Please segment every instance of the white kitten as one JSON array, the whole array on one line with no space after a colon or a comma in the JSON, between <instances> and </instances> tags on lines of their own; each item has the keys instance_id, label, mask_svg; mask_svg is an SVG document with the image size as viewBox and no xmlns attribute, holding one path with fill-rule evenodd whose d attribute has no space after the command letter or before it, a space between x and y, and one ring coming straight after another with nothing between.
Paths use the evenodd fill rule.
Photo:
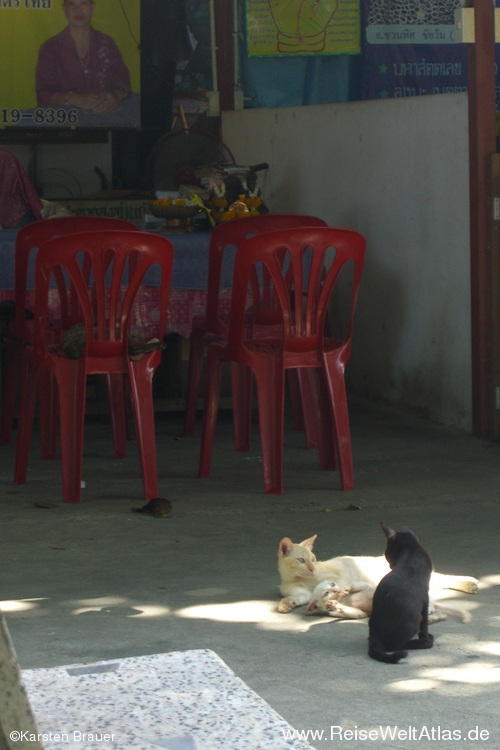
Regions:
<instances>
[{"instance_id":1,"label":"white kitten","mask_svg":"<svg viewBox=\"0 0 500 750\"><path fill-rule=\"evenodd\" d=\"M318 584L313 591L311 600L305 613L324 613L336 618L347 619L358 619L365 618L371 613L373 596L376 587L367 583L358 581L343 589L334 581L326 581Z\"/></svg>"},{"instance_id":2,"label":"white kitten","mask_svg":"<svg viewBox=\"0 0 500 750\"><path fill-rule=\"evenodd\" d=\"M371 613L373 597L376 587L364 582L355 582L349 587L341 589L335 581L323 581L316 586L306 610L306 614L327 614L332 617L340 619L360 619L368 617ZM466 610L441 604L430 598L428 623L435 623L446 619L448 614L455 616L465 623L470 621L470 614Z\"/></svg>"}]
</instances>

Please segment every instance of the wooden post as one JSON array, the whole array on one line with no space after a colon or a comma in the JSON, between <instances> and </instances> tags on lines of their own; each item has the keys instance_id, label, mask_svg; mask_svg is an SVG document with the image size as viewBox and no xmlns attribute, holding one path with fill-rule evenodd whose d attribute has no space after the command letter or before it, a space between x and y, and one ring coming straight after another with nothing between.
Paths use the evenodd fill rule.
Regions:
<instances>
[{"instance_id":1,"label":"wooden post","mask_svg":"<svg viewBox=\"0 0 500 750\"><path fill-rule=\"evenodd\" d=\"M234 70L233 25L233 4L228 0L214 0L215 28L217 75L220 107L221 111L234 110L234 91L235 87Z\"/></svg>"},{"instance_id":2,"label":"wooden post","mask_svg":"<svg viewBox=\"0 0 500 750\"><path fill-rule=\"evenodd\" d=\"M489 210L490 180L490 159L496 148L495 99L495 41L494 0L474 0L475 29L475 43L468 45L469 148L470 181L471 283L472 389L473 433L479 437L491 438L494 434L495 391L493 381L493 322L492 307L493 297L500 294L500 285L498 277L492 284L492 255Z\"/></svg>"},{"instance_id":3,"label":"wooden post","mask_svg":"<svg viewBox=\"0 0 500 750\"><path fill-rule=\"evenodd\" d=\"M492 369L493 403L492 407L493 415L492 437L496 439L500 438L500 154L495 153L490 156L490 188L489 215L491 256L492 314Z\"/></svg>"}]
</instances>

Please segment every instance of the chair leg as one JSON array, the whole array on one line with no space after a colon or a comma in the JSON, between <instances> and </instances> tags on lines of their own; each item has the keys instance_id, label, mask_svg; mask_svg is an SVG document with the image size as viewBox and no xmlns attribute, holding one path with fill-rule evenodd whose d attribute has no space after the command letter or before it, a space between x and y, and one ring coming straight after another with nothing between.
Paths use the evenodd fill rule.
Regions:
<instances>
[{"instance_id":1,"label":"chair leg","mask_svg":"<svg viewBox=\"0 0 500 750\"><path fill-rule=\"evenodd\" d=\"M284 427L284 397L285 393L283 368L280 359L273 357L268 357L260 362L254 371L256 377L262 457L264 488L265 493L283 494L283 449Z\"/></svg>"},{"instance_id":2,"label":"chair leg","mask_svg":"<svg viewBox=\"0 0 500 750\"><path fill-rule=\"evenodd\" d=\"M126 454L127 424L126 407L124 377L122 373L109 373L105 375L107 387L110 407L110 412L115 458L123 458Z\"/></svg>"},{"instance_id":3,"label":"chair leg","mask_svg":"<svg viewBox=\"0 0 500 750\"><path fill-rule=\"evenodd\" d=\"M84 360L66 360L60 358L58 383L60 420L61 452L63 501L69 503L79 503L81 499L81 484L85 410L86 388L86 375L84 365ZM60 371L67 368L67 373Z\"/></svg>"},{"instance_id":4,"label":"chair leg","mask_svg":"<svg viewBox=\"0 0 500 750\"><path fill-rule=\"evenodd\" d=\"M304 415L298 373L297 369L289 369L287 372L287 379L292 407L293 425L295 430L304 430L305 428Z\"/></svg>"},{"instance_id":5,"label":"chair leg","mask_svg":"<svg viewBox=\"0 0 500 750\"><path fill-rule=\"evenodd\" d=\"M190 348L188 368L187 391L185 411L184 434L186 436L193 434L195 423L197 403L200 386L206 335L204 330L200 329L193 329L190 339Z\"/></svg>"},{"instance_id":6,"label":"chair leg","mask_svg":"<svg viewBox=\"0 0 500 750\"><path fill-rule=\"evenodd\" d=\"M337 447L337 436L335 426L335 419L328 387L320 378L318 383L319 395L319 405L320 409L318 419L318 450L320 466L324 470L338 470L340 465Z\"/></svg>"},{"instance_id":7,"label":"chair leg","mask_svg":"<svg viewBox=\"0 0 500 750\"><path fill-rule=\"evenodd\" d=\"M19 340L10 336L7 341L5 383L4 384L2 408L2 415L0 429L0 444L7 444L11 441L15 412L18 387L19 380L21 376L21 372L23 353L23 347Z\"/></svg>"},{"instance_id":8,"label":"chair leg","mask_svg":"<svg viewBox=\"0 0 500 750\"><path fill-rule=\"evenodd\" d=\"M134 414L140 463L143 481L145 499L150 500L158 497L157 460L154 408L152 392L152 380L155 368L142 361L144 357L138 361L129 361L129 382Z\"/></svg>"},{"instance_id":9,"label":"chair leg","mask_svg":"<svg viewBox=\"0 0 500 750\"><path fill-rule=\"evenodd\" d=\"M249 451L251 443L252 399L253 374L249 367L236 363L231 363L231 384L233 415L233 425L234 443L236 451Z\"/></svg>"},{"instance_id":10,"label":"chair leg","mask_svg":"<svg viewBox=\"0 0 500 750\"><path fill-rule=\"evenodd\" d=\"M352 490L354 485L352 451L348 407L344 376L344 368L342 364L336 361L326 359L326 366L324 372L326 380L326 392L329 398L331 411L333 415L332 424L329 430L333 446L338 457L338 464L340 472L341 486L343 490ZM324 418L323 419L324 431L329 429Z\"/></svg>"},{"instance_id":11,"label":"chair leg","mask_svg":"<svg viewBox=\"0 0 500 750\"><path fill-rule=\"evenodd\" d=\"M55 460L57 456L58 409L58 399L57 384L54 376L48 370L41 370L39 380L39 389L38 408L40 424L41 450L41 457L46 460Z\"/></svg>"},{"instance_id":12,"label":"chair leg","mask_svg":"<svg viewBox=\"0 0 500 750\"><path fill-rule=\"evenodd\" d=\"M319 399L319 388L318 373L312 368L298 368L297 375L300 391L299 396L302 407L306 445L307 449L318 448L320 439L319 428L321 417L320 411L321 407Z\"/></svg>"},{"instance_id":13,"label":"chair leg","mask_svg":"<svg viewBox=\"0 0 500 750\"><path fill-rule=\"evenodd\" d=\"M219 407L223 362L220 358L219 354L220 348L217 344L212 344L208 347L207 356L207 366L202 431L198 477L206 477L210 475L210 471L217 417Z\"/></svg>"},{"instance_id":14,"label":"chair leg","mask_svg":"<svg viewBox=\"0 0 500 750\"><path fill-rule=\"evenodd\" d=\"M305 432L306 449L310 449L318 447L318 425L316 409L317 409L317 395L314 390L316 387L313 379L311 381L311 368L287 369L287 380L289 388L294 428Z\"/></svg>"},{"instance_id":15,"label":"chair leg","mask_svg":"<svg viewBox=\"0 0 500 750\"><path fill-rule=\"evenodd\" d=\"M26 362L23 368L20 393L20 401L18 419L17 443L14 476L14 484L22 484L26 483L29 456L35 410L39 370L29 362Z\"/></svg>"},{"instance_id":16,"label":"chair leg","mask_svg":"<svg viewBox=\"0 0 500 750\"><path fill-rule=\"evenodd\" d=\"M128 376L123 376L124 402L125 416L126 436L126 440L128 441L133 439L133 415L129 408L131 401L129 380Z\"/></svg>"}]
</instances>

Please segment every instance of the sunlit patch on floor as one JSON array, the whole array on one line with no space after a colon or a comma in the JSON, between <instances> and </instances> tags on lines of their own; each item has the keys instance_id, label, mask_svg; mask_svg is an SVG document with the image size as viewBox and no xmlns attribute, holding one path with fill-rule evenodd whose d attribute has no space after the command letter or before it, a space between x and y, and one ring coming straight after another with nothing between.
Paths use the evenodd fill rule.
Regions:
<instances>
[{"instance_id":1,"label":"sunlit patch on floor","mask_svg":"<svg viewBox=\"0 0 500 750\"><path fill-rule=\"evenodd\" d=\"M222 622L240 622L257 623L268 618L276 612L276 604L273 602L262 600L245 601L214 604L206 604L196 605L177 610L176 615L180 617L192 619L207 619Z\"/></svg>"},{"instance_id":2,"label":"sunlit patch on floor","mask_svg":"<svg viewBox=\"0 0 500 750\"><path fill-rule=\"evenodd\" d=\"M440 685L437 680L416 678L414 679L404 680L395 682L388 685L388 689L397 693L408 692L424 692L435 688Z\"/></svg>"},{"instance_id":3,"label":"sunlit patch on floor","mask_svg":"<svg viewBox=\"0 0 500 750\"><path fill-rule=\"evenodd\" d=\"M36 598L38 599L15 600L8 600L0 601L0 610L4 613L9 613L33 610L39 606L39 602L47 601L45 598Z\"/></svg>"},{"instance_id":4,"label":"sunlit patch on floor","mask_svg":"<svg viewBox=\"0 0 500 750\"><path fill-rule=\"evenodd\" d=\"M480 589L484 589L489 588L496 586L500 586L500 574L494 574L492 575L485 576L479 579Z\"/></svg>"},{"instance_id":5,"label":"sunlit patch on floor","mask_svg":"<svg viewBox=\"0 0 500 750\"><path fill-rule=\"evenodd\" d=\"M423 670L422 675L430 679L435 679L441 681L447 681L474 684L493 684L500 683L500 667L493 667L487 663L476 663L472 664L466 664L459 667L433 669Z\"/></svg>"},{"instance_id":6,"label":"sunlit patch on floor","mask_svg":"<svg viewBox=\"0 0 500 750\"><path fill-rule=\"evenodd\" d=\"M500 643L499 642L481 641L468 647L483 654L487 654L496 656L500 656Z\"/></svg>"}]
</instances>

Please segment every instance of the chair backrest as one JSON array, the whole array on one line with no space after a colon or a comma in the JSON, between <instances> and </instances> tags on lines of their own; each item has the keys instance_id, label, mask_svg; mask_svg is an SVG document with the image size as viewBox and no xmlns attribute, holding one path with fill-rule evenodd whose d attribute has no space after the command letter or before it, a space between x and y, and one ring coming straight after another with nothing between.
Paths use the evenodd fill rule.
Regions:
<instances>
[{"instance_id":1,"label":"chair backrest","mask_svg":"<svg viewBox=\"0 0 500 750\"><path fill-rule=\"evenodd\" d=\"M217 225L212 232L209 251L209 264L207 290L207 300L206 317L207 327L211 332L225 335L226 323L220 319L218 312L222 271L224 262L234 262L234 256L241 242L251 236L288 227L309 226L328 226L324 220L314 216L298 214L269 213L235 220ZM233 251L229 258L231 247Z\"/></svg>"},{"instance_id":2,"label":"chair backrest","mask_svg":"<svg viewBox=\"0 0 500 750\"><path fill-rule=\"evenodd\" d=\"M354 315L366 246L365 237L353 230L329 227L297 227L267 233L244 240L239 247L235 258L229 332L229 347L241 347L245 338L254 336L246 311L249 305L252 310L251 322L258 323L260 309L267 315L274 305L280 322L278 335L286 352L306 353L323 347L329 305L333 290L343 271L349 266L347 325L342 337L343 343L350 344Z\"/></svg>"},{"instance_id":3,"label":"chair backrest","mask_svg":"<svg viewBox=\"0 0 500 750\"><path fill-rule=\"evenodd\" d=\"M137 312L136 306L142 286L148 283L147 275L153 267L161 272L159 309L154 318L158 339L163 337L172 272L174 251L172 243L168 239L152 233L109 230L73 233L48 240L39 249L36 260L35 274L34 349L37 354L43 356L52 341L47 323L49 312L49 298L56 276L65 280L65 288L60 283L56 284L60 308L59 325L62 331L82 321L85 325L86 351L88 357L112 357L126 354L128 347L128 337L133 324L132 315ZM141 321L139 309L139 327L143 322L149 329L151 320ZM79 308L75 310L75 298Z\"/></svg>"},{"instance_id":4,"label":"chair backrest","mask_svg":"<svg viewBox=\"0 0 500 750\"><path fill-rule=\"evenodd\" d=\"M15 327L17 338L29 340L30 336L30 329L26 326L25 317L25 311L27 307L27 294L28 272L31 253L36 251L43 243L55 237L75 232L98 230L122 230L137 231L136 225L129 221L123 219L108 217L82 216L65 216L46 219L33 222L20 229L16 237L15 254Z\"/></svg>"}]
</instances>

